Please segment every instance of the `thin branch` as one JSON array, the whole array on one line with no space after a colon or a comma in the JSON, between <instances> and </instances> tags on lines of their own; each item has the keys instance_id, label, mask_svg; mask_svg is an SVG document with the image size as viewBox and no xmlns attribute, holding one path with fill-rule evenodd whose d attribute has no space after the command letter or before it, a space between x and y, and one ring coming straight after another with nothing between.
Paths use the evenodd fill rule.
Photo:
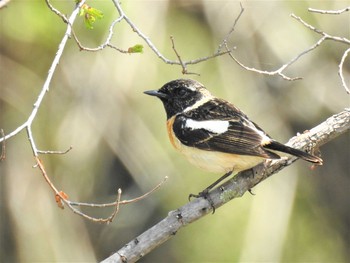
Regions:
<instances>
[{"instance_id":1,"label":"thin branch","mask_svg":"<svg viewBox=\"0 0 350 263\"><path fill-rule=\"evenodd\" d=\"M50 10L60 17L61 17L64 22L68 24L70 23L67 17L63 14L51 4L49 0L45 0L46 3ZM84 4L84 3L80 5L79 4L79 8Z\"/></svg>"},{"instance_id":2,"label":"thin branch","mask_svg":"<svg viewBox=\"0 0 350 263\"><path fill-rule=\"evenodd\" d=\"M117 198L116 202L115 209L111 215L107 218L107 222L109 223L112 222L115 217L119 211L120 203L121 196L122 192L123 191L119 188L117 192Z\"/></svg>"},{"instance_id":3,"label":"thin branch","mask_svg":"<svg viewBox=\"0 0 350 263\"><path fill-rule=\"evenodd\" d=\"M228 33L224 38L222 42L219 46L217 50L217 53L221 53L221 50L225 45L227 49L227 47L226 45L229 38L230 38L234 31L236 26L244 11L244 9L242 4L240 1L240 12L236 18L231 29Z\"/></svg>"},{"instance_id":4,"label":"thin branch","mask_svg":"<svg viewBox=\"0 0 350 263\"><path fill-rule=\"evenodd\" d=\"M350 10L350 6L343 9L337 10L325 10L310 8L308 8L308 11L311 12L323 14L326 14L337 15L341 14Z\"/></svg>"},{"instance_id":5,"label":"thin branch","mask_svg":"<svg viewBox=\"0 0 350 263\"><path fill-rule=\"evenodd\" d=\"M350 44L350 40L344 37L339 37L330 35L325 32L318 29L304 21L303 19L293 14L291 14L291 17L295 19L301 23L307 28L313 31L318 34L319 34L326 38L324 39L326 40L330 39L341 43L347 44L349 45Z\"/></svg>"},{"instance_id":6,"label":"thin branch","mask_svg":"<svg viewBox=\"0 0 350 263\"><path fill-rule=\"evenodd\" d=\"M114 32L113 30L116 24L120 22L125 18L121 16L120 17L113 21L110 26L109 29L109 33L104 43L103 43L99 46L95 48L93 48L85 47L80 41L76 35L73 29L72 30L72 35L77 44L81 51L83 51L96 52L104 49L107 47L109 47L118 51L122 53L130 53L126 50L124 50L117 47L111 44L111 40L113 36Z\"/></svg>"},{"instance_id":7,"label":"thin branch","mask_svg":"<svg viewBox=\"0 0 350 263\"><path fill-rule=\"evenodd\" d=\"M169 64L179 64L179 62L173 62L170 60L169 60L162 55L155 46L146 35L141 32L138 28L126 15L121 7L119 0L112 0L121 18L122 16L124 20L125 20L136 34L143 39L146 43L157 56L166 63Z\"/></svg>"},{"instance_id":8,"label":"thin branch","mask_svg":"<svg viewBox=\"0 0 350 263\"><path fill-rule=\"evenodd\" d=\"M180 64L182 67L182 74L192 74L200 76L199 75L201 74L190 72L187 71L186 63L183 62L180 56L175 47L175 42L173 36L170 36L170 37L172 44L172 48L176 55Z\"/></svg>"},{"instance_id":9,"label":"thin branch","mask_svg":"<svg viewBox=\"0 0 350 263\"><path fill-rule=\"evenodd\" d=\"M6 159L6 142L3 138L3 140L1 144L1 148L2 150L1 149L0 161L2 161ZM0 129L1 136L4 138L5 138L4 130L2 129Z\"/></svg>"},{"instance_id":10,"label":"thin branch","mask_svg":"<svg viewBox=\"0 0 350 263\"><path fill-rule=\"evenodd\" d=\"M47 150L45 151L41 150L37 150L38 154L65 154L72 150L73 148L71 145L67 150L63 151L57 151Z\"/></svg>"},{"instance_id":11,"label":"thin branch","mask_svg":"<svg viewBox=\"0 0 350 263\"><path fill-rule=\"evenodd\" d=\"M164 181L162 181L152 189L144 194L140 196L129 200L125 200L119 201L119 205L124 205L136 202L141 200L145 198L157 190L167 181L168 177L166 175L163 180ZM88 203L79 202L75 202L69 201L71 206L82 206L95 208L99 207L102 208L114 206L116 205L116 202L100 204Z\"/></svg>"},{"instance_id":12,"label":"thin branch","mask_svg":"<svg viewBox=\"0 0 350 263\"><path fill-rule=\"evenodd\" d=\"M109 257L102 261L103 263L134 262L138 260L168 240L178 232L183 227L209 214L212 209L211 205L206 199L198 198L179 208L168 213L168 216L124 246L119 250ZM244 193L270 176L294 162L297 158L286 158L276 161L263 163L250 170L244 171L238 174L233 178L210 192L210 198L216 209L233 199L244 195ZM310 130L300 135L293 137L288 143L288 145L299 149L310 148L316 149L344 133L350 130L350 109L345 109L344 111L332 116L322 123Z\"/></svg>"},{"instance_id":13,"label":"thin branch","mask_svg":"<svg viewBox=\"0 0 350 263\"><path fill-rule=\"evenodd\" d=\"M347 57L350 52L350 48L346 50L343 55L341 61L339 65L339 69L338 73L341 79L342 84L347 93L350 94L350 92L349 87L348 87L344 77L343 72L344 63Z\"/></svg>"},{"instance_id":14,"label":"thin branch","mask_svg":"<svg viewBox=\"0 0 350 263\"><path fill-rule=\"evenodd\" d=\"M174 51L179 61L179 62L183 69L182 72L184 75L187 71L186 66L183 62L180 56L175 47L174 39L173 36L170 36L170 37L172 44L172 48Z\"/></svg>"},{"instance_id":15,"label":"thin branch","mask_svg":"<svg viewBox=\"0 0 350 263\"><path fill-rule=\"evenodd\" d=\"M271 71L260 70L258 69L246 66L236 58L233 56L232 52L229 52L229 56L240 66L246 70L254 72L261 74L272 76L277 75L281 76L284 79L289 81L293 81L298 80L303 78L299 77L296 77L292 78L287 76L284 74L283 73L284 70L296 61L303 55L315 48L316 48L315 44L314 46L305 51L294 58L289 62L283 65L279 68L277 70ZM229 50L228 46L226 45L227 52Z\"/></svg>"}]
</instances>

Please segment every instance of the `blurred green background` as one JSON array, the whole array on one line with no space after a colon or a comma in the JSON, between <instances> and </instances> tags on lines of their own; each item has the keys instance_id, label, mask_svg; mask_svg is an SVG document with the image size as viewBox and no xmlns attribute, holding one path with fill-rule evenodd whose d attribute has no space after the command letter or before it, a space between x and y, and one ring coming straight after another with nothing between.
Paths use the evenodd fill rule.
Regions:
<instances>
[{"instance_id":1,"label":"blurred green background","mask_svg":"<svg viewBox=\"0 0 350 263\"><path fill-rule=\"evenodd\" d=\"M73 150L65 155L46 155L41 157L50 176L58 188L66 192L72 200L103 203L114 201L117 188L123 188L123 199L134 198L144 193L169 175L169 180L162 188L145 200L123 207L114 222L108 225L89 222L66 209L60 210L55 203L53 194L38 170L33 168L34 161L25 131L6 142L6 160L0 163L0 262L94 262L105 258L167 215L168 211L175 209L185 204L189 193L197 193L220 176L204 172L192 166L171 147L166 134L164 110L160 102L143 94L145 90L160 88L164 83L177 78L193 78L203 83L214 94L233 102L277 140L284 142L297 133L313 127L335 113L349 106L349 97L344 90L337 75L339 60L347 47L343 44L329 41L302 58L285 72L289 77L302 76L302 80L291 82L246 71L237 66L227 55L188 67L190 71L201 75L182 76L180 66L165 65L123 21L115 26L113 43L124 50L138 43L145 46L143 54L125 55L109 49L94 53L80 52L74 41L70 39L33 126L34 137L38 147L43 150L64 150L73 145ZM325 165L312 171L308 163L300 161L252 189L256 196L247 194L218 209L214 215L210 215L180 231L169 241L145 257L141 262L350 262L349 136L348 132L321 148ZM67 26L47 8L44 1L23 1L12 0L7 8L0 10L0 126L7 134L27 120ZM350 1L242 1L245 10L228 45L237 47L233 54L248 66L269 70L276 69L315 43L320 37L290 17L293 12L309 23L333 35L350 38L349 13L334 16L308 13L307 8L340 9L349 5ZM176 60L169 37L174 36L177 49L184 61L213 54L231 27L240 10L239 1L146 1L122 1L122 7L129 17L167 58ZM119 16L110 0L87 2L105 13L104 19L95 23L95 30L87 30L81 18L76 21L74 28L83 44L92 48L99 45L107 38L109 23ZM74 6L73 1L51 1L63 13L69 15ZM83 209L84 212L97 216L108 216L111 210ZM349 57L345 63L345 76L349 81Z\"/></svg>"}]
</instances>

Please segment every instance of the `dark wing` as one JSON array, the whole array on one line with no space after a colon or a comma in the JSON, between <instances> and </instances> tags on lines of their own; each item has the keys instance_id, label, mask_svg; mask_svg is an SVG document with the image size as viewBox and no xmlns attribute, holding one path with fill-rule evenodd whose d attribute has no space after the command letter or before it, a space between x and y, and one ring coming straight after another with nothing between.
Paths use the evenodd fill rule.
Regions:
<instances>
[{"instance_id":1,"label":"dark wing","mask_svg":"<svg viewBox=\"0 0 350 263\"><path fill-rule=\"evenodd\" d=\"M246 115L232 105L225 101L218 100L208 102L197 108L177 116L174 122L173 130L178 139L184 144L191 147L196 147L203 150L224 152L229 153L264 157L274 159L280 158L278 155L263 148L261 143L267 143L270 139L264 132L247 118Z\"/></svg>"}]
</instances>

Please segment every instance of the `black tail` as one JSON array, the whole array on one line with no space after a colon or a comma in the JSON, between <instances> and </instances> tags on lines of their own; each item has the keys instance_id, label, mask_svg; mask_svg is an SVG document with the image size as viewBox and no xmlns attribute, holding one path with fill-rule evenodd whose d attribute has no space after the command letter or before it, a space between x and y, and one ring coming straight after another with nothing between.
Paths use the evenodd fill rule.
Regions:
<instances>
[{"instance_id":1,"label":"black tail","mask_svg":"<svg viewBox=\"0 0 350 263\"><path fill-rule=\"evenodd\" d=\"M286 153L297 157L309 162L314 163L321 165L323 164L323 160L320 158L300 150L287 146L276 141L271 141L271 143L264 145L264 149L265 148Z\"/></svg>"}]
</instances>

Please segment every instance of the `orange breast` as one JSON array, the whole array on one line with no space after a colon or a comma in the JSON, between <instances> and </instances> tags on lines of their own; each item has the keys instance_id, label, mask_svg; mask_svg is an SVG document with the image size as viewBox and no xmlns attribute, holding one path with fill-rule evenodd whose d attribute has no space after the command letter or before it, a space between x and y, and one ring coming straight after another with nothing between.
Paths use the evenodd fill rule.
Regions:
<instances>
[{"instance_id":1,"label":"orange breast","mask_svg":"<svg viewBox=\"0 0 350 263\"><path fill-rule=\"evenodd\" d=\"M180 143L176 137L173 131L173 125L176 116L174 116L167 120L167 130L169 138L171 143L175 149L180 150Z\"/></svg>"}]
</instances>

